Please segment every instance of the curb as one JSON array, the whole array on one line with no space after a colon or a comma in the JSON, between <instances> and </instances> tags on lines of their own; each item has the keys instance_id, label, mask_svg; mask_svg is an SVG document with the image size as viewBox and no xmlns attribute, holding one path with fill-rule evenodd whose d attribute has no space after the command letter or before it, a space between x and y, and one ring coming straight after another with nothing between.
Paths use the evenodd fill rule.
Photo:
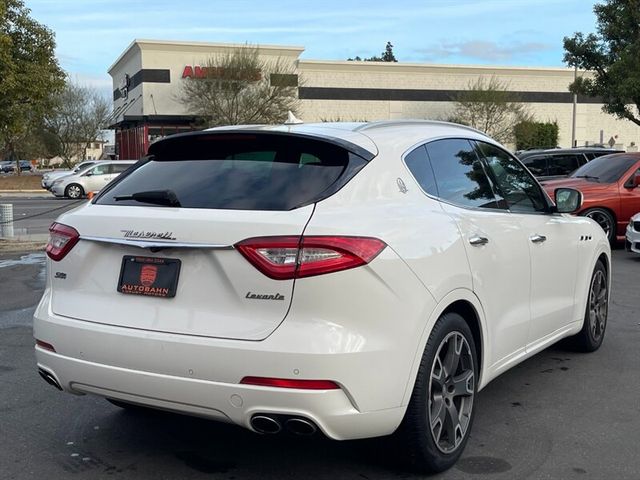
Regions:
<instances>
[{"instance_id":1,"label":"curb","mask_svg":"<svg viewBox=\"0 0 640 480\"><path fill-rule=\"evenodd\" d=\"M44 192L43 189L33 190L20 190L17 189L13 190L0 190L0 193L4 194L5 193L36 193L49 194L51 193L45 190Z\"/></svg>"},{"instance_id":2,"label":"curb","mask_svg":"<svg viewBox=\"0 0 640 480\"><path fill-rule=\"evenodd\" d=\"M24 252L40 251L44 251L47 242L40 240L12 240L0 239L0 255L4 254Z\"/></svg>"}]
</instances>

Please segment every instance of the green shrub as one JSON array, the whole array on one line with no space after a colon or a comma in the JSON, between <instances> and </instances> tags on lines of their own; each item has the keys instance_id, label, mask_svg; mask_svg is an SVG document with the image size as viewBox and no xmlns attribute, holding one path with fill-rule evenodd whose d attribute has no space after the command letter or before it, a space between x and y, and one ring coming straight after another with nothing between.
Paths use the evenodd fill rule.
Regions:
<instances>
[{"instance_id":1,"label":"green shrub","mask_svg":"<svg viewBox=\"0 0 640 480\"><path fill-rule=\"evenodd\" d=\"M556 147L558 143L559 129L557 121L549 122L522 121L515 125L514 130L517 150L522 150L534 148L551 148Z\"/></svg>"}]
</instances>

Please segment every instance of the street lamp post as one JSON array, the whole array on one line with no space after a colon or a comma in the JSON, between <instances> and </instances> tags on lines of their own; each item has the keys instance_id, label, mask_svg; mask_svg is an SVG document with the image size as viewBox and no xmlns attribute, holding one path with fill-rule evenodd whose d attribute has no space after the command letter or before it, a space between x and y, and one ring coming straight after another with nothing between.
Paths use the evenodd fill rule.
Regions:
<instances>
[{"instance_id":1,"label":"street lamp post","mask_svg":"<svg viewBox=\"0 0 640 480\"><path fill-rule=\"evenodd\" d=\"M577 147L576 139L576 135L577 105L577 93L574 92L573 97L572 125L572 138L571 143L572 147ZM574 67L574 85L577 80L577 64Z\"/></svg>"}]
</instances>

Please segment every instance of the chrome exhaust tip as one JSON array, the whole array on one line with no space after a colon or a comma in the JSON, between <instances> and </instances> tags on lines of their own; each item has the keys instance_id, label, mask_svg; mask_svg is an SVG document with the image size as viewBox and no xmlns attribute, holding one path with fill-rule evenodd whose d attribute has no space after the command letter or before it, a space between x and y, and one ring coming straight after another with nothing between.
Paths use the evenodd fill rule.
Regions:
<instances>
[{"instance_id":1,"label":"chrome exhaust tip","mask_svg":"<svg viewBox=\"0 0 640 480\"><path fill-rule=\"evenodd\" d=\"M317 429L314 423L310 421L303 418L291 418L286 421L285 426L291 433L302 436L310 436L316 433Z\"/></svg>"},{"instance_id":2,"label":"chrome exhaust tip","mask_svg":"<svg viewBox=\"0 0 640 480\"><path fill-rule=\"evenodd\" d=\"M276 434L281 432L282 427L279 421L272 417L264 415L254 415L251 419L250 423L253 429L257 432L263 434Z\"/></svg>"},{"instance_id":3,"label":"chrome exhaust tip","mask_svg":"<svg viewBox=\"0 0 640 480\"><path fill-rule=\"evenodd\" d=\"M64 390L63 389L53 375L46 371L40 368L38 372L42 379L60 391Z\"/></svg>"}]
</instances>

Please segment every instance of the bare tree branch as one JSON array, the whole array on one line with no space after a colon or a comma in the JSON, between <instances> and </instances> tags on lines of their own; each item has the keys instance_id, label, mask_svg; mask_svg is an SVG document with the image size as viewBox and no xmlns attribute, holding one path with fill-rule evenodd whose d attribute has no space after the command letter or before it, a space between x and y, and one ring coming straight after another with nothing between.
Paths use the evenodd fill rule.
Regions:
<instances>
[{"instance_id":1,"label":"bare tree branch","mask_svg":"<svg viewBox=\"0 0 640 480\"><path fill-rule=\"evenodd\" d=\"M177 99L192 113L202 118L208 126L236 124L252 124L261 123L268 124L281 123L286 119L288 111L297 112L299 105L297 97L297 85L285 83L287 79L293 79L294 69L286 65L281 59L269 60L260 57L258 48L248 46L235 49L229 53L210 58L203 64L204 78L187 78ZM276 80L272 85L272 79Z\"/></svg>"},{"instance_id":2,"label":"bare tree branch","mask_svg":"<svg viewBox=\"0 0 640 480\"><path fill-rule=\"evenodd\" d=\"M105 127L111 110L111 104L94 89L71 84L67 84L63 91L56 97L53 110L45 119L45 125L48 131L56 138L58 145L58 153L68 168L71 166L72 159L85 159L86 151L90 144L100 138L102 131Z\"/></svg>"},{"instance_id":3,"label":"bare tree branch","mask_svg":"<svg viewBox=\"0 0 640 480\"><path fill-rule=\"evenodd\" d=\"M467 125L480 130L500 142L505 143L512 142L514 138L513 126L521 121L530 119L531 115L526 107L514 93L509 91L509 85L492 76L488 81L482 78L468 84L468 90L460 94L455 98L456 102L453 115L449 120Z\"/></svg>"}]
</instances>

